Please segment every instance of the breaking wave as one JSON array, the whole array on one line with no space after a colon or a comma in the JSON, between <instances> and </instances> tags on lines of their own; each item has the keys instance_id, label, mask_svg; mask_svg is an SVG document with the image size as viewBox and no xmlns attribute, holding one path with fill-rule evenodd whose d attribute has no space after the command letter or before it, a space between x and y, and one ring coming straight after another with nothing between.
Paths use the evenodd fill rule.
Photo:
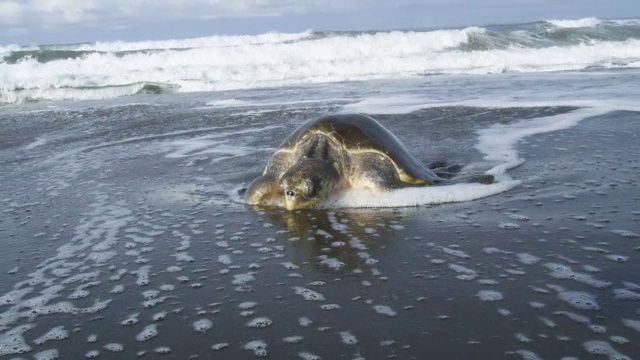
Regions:
<instances>
[{"instance_id":1,"label":"breaking wave","mask_svg":"<svg viewBox=\"0 0 640 360\"><path fill-rule=\"evenodd\" d=\"M487 74L509 72L573 71L595 68L640 67L640 20L606 20L588 18L575 20L551 20L535 23L505 26L470 27L458 29L395 31L274 33L238 36L215 36L178 40L127 42L122 41L24 47L13 45L0 47L0 105L43 100L100 99L132 95L144 92L156 93L169 90L178 92L217 91L390 78L400 78L440 74Z\"/></svg>"}]
</instances>

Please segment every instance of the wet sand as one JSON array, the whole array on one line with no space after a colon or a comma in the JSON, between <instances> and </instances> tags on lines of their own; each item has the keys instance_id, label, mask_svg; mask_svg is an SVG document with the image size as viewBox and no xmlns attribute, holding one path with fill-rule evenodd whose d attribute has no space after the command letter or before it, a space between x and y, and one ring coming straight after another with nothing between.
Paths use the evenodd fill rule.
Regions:
<instances>
[{"instance_id":1,"label":"wet sand","mask_svg":"<svg viewBox=\"0 0 640 360\"><path fill-rule=\"evenodd\" d=\"M260 166L259 156L238 159L232 169L191 158L161 156L147 149L150 142L162 146L163 138L133 140L106 147L73 148L53 162L32 162L33 153L10 147L2 151L0 234L4 245L0 265L0 322L3 357L57 354L62 360L97 356L101 359L151 358L249 359L264 355L272 359L423 359L574 358L587 359L620 353L630 358L639 358L640 244L640 160L638 112L614 112L584 120L570 129L530 137L517 145L526 162L508 173L523 183L507 192L471 202L393 209L345 209L290 212L252 208L228 201L228 184L246 180L246 173Z\"/></svg>"}]
</instances>

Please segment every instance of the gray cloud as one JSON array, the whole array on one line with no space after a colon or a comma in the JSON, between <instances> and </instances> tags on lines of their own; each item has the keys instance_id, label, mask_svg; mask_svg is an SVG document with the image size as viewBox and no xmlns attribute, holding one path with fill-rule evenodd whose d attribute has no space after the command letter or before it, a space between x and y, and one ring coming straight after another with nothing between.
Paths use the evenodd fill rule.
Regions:
<instances>
[{"instance_id":1,"label":"gray cloud","mask_svg":"<svg viewBox=\"0 0 640 360\"><path fill-rule=\"evenodd\" d=\"M0 1L0 24L13 25L20 23L22 21L23 11L22 6L18 2L11 0L6 1Z\"/></svg>"},{"instance_id":2,"label":"gray cloud","mask_svg":"<svg viewBox=\"0 0 640 360\"><path fill-rule=\"evenodd\" d=\"M187 37L209 35L217 33L251 33L271 31L344 30L426 28L490 24L495 23L536 21L552 18L606 17L628 17L640 15L640 2L635 0L383 0L0 0L0 45L11 43L73 42L118 39L145 39L165 36L176 37Z\"/></svg>"},{"instance_id":3,"label":"gray cloud","mask_svg":"<svg viewBox=\"0 0 640 360\"><path fill-rule=\"evenodd\" d=\"M27 0L23 2L12 0L0 0L0 19L4 20L1 24L18 24L24 21L23 13L48 24L63 24L118 19L159 18L182 17L214 17L255 16L279 14L302 13L313 11L340 11L350 8L351 0L340 1L330 0L325 1L313 0L194 0L187 1L179 0L101 0Z\"/></svg>"}]
</instances>

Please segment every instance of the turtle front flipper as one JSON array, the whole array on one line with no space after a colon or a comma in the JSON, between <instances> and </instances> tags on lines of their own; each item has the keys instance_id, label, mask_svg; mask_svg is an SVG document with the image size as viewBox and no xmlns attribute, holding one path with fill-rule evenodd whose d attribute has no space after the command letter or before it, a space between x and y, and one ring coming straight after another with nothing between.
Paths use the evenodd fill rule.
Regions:
<instances>
[{"instance_id":1,"label":"turtle front flipper","mask_svg":"<svg viewBox=\"0 0 640 360\"><path fill-rule=\"evenodd\" d=\"M257 178L250 184L245 193L245 199L247 203L251 205L272 206L283 206L283 197L280 195L277 181L272 176L264 175Z\"/></svg>"},{"instance_id":2,"label":"turtle front flipper","mask_svg":"<svg viewBox=\"0 0 640 360\"><path fill-rule=\"evenodd\" d=\"M398 167L396 163L382 153L371 151L361 151L350 154L350 159L351 170L348 172L349 176L349 183L355 188L361 188L376 191L384 191L409 187L427 186L435 184L439 178L433 174L433 178L425 176L424 178L415 176L406 172L404 168Z\"/></svg>"}]
</instances>

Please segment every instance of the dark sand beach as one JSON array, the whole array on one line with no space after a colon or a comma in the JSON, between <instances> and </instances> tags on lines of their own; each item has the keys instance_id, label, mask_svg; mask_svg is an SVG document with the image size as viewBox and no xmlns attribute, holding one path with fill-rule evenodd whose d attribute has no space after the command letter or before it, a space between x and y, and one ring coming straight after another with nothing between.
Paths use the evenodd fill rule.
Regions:
<instances>
[{"instance_id":1,"label":"dark sand beach","mask_svg":"<svg viewBox=\"0 0 640 360\"><path fill-rule=\"evenodd\" d=\"M473 201L380 209L334 209L287 212L279 209L256 209L234 201L232 194L258 174L281 139L305 120L340 109L339 103L329 102L320 105L240 109L196 109L174 105L136 105L5 112L0 133L0 236L3 246L0 264L0 356L8 358L102 358L249 359L262 356L273 359L396 359L603 358L639 358L640 242L639 133L638 111L612 111L586 118L571 128L525 137L515 148L524 162L506 173L522 182L508 191ZM498 123L507 124L572 112L574 107L499 108L441 107L393 115L373 114L425 161L444 159L454 163L482 163L482 155L474 148L478 131Z\"/></svg>"}]
</instances>

